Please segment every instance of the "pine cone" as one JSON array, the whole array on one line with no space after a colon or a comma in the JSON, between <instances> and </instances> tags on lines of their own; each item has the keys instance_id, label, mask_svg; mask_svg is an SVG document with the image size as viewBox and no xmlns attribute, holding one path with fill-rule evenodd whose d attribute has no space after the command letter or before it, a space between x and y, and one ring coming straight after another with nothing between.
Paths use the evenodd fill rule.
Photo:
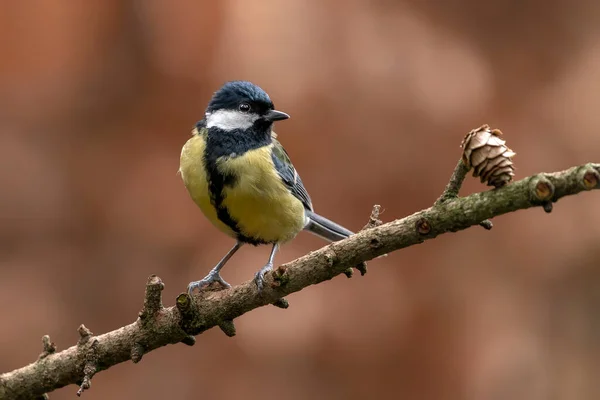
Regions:
<instances>
[{"instance_id":1,"label":"pine cone","mask_svg":"<svg viewBox=\"0 0 600 400\"><path fill-rule=\"evenodd\" d=\"M468 169L474 168L473 177L479 177L482 183L487 181L488 186L502 187L511 181L514 175L514 166L511 158L516 154L505 145L505 141L499 138L503 133L497 129L491 129L488 125L484 125L479 128L473 130L466 135L461 145L463 149L462 160Z\"/></svg>"}]
</instances>

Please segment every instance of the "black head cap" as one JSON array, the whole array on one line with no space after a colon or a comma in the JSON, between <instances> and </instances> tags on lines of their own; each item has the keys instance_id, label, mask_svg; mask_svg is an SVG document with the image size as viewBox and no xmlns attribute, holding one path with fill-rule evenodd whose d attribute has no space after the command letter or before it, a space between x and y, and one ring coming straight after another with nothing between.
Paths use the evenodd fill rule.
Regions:
<instances>
[{"instance_id":1,"label":"black head cap","mask_svg":"<svg viewBox=\"0 0 600 400\"><path fill-rule=\"evenodd\" d=\"M246 103L250 104L255 112L261 114L274 109L274 105L266 92L258 86L248 81L231 81L224 84L213 96L207 107L206 112L209 113L223 109L237 110L241 103Z\"/></svg>"}]
</instances>

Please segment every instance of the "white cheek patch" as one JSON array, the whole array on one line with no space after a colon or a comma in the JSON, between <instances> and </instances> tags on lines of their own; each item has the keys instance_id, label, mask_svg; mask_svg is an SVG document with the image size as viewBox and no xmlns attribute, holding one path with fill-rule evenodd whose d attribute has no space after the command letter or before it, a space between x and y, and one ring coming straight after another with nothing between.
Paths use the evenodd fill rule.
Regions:
<instances>
[{"instance_id":1,"label":"white cheek patch","mask_svg":"<svg viewBox=\"0 0 600 400\"><path fill-rule=\"evenodd\" d=\"M206 114L207 128L215 127L227 131L242 129L242 130L250 128L259 117L258 115L254 114L245 113L235 110L219 110L215 112Z\"/></svg>"}]
</instances>

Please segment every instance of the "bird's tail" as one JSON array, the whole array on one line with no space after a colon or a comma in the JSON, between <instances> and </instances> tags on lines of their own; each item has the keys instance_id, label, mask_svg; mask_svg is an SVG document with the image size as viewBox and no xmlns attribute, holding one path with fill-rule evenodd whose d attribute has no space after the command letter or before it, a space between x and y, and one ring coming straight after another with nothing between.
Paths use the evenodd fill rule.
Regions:
<instances>
[{"instance_id":1,"label":"bird's tail","mask_svg":"<svg viewBox=\"0 0 600 400\"><path fill-rule=\"evenodd\" d=\"M311 211L307 210L306 209L305 214L307 218L307 222L304 229L322 238L331 242L342 240L354 234L354 233L343 227Z\"/></svg>"}]
</instances>

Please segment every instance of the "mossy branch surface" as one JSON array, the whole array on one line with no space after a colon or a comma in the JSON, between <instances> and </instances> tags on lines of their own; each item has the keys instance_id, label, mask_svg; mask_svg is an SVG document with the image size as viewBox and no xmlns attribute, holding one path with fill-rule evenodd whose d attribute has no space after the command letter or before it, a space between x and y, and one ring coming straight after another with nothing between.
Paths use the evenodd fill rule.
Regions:
<instances>
[{"instance_id":1,"label":"mossy branch surface","mask_svg":"<svg viewBox=\"0 0 600 400\"><path fill-rule=\"evenodd\" d=\"M457 197L465 170L459 162L448 191L431 207L394 221L380 225L374 224L347 239L329 245L281 266L268 275L265 288L259 293L254 283L249 281L226 290L216 291L205 290L191 297L185 293L178 295L174 306L164 308L160 296L164 285L158 276L148 278L143 308L135 322L105 334L95 335L82 325L79 330L80 340L75 346L57 352L48 337L44 337L43 354L33 363L0 376L0 399L21 399L42 398L48 392L70 384L80 384L78 395L89 388L94 374L125 361L139 362L145 353L169 344L183 343L192 346L195 342L195 336L217 325L229 336L236 335L233 319L256 308L274 303L281 305L283 297L308 287L331 279L376 257L432 239L444 233L460 231L493 217L541 205L548 213L558 199L585 191L600 188L600 164L588 164L571 168L564 171L534 175L499 188L463 197Z\"/></svg>"}]
</instances>

